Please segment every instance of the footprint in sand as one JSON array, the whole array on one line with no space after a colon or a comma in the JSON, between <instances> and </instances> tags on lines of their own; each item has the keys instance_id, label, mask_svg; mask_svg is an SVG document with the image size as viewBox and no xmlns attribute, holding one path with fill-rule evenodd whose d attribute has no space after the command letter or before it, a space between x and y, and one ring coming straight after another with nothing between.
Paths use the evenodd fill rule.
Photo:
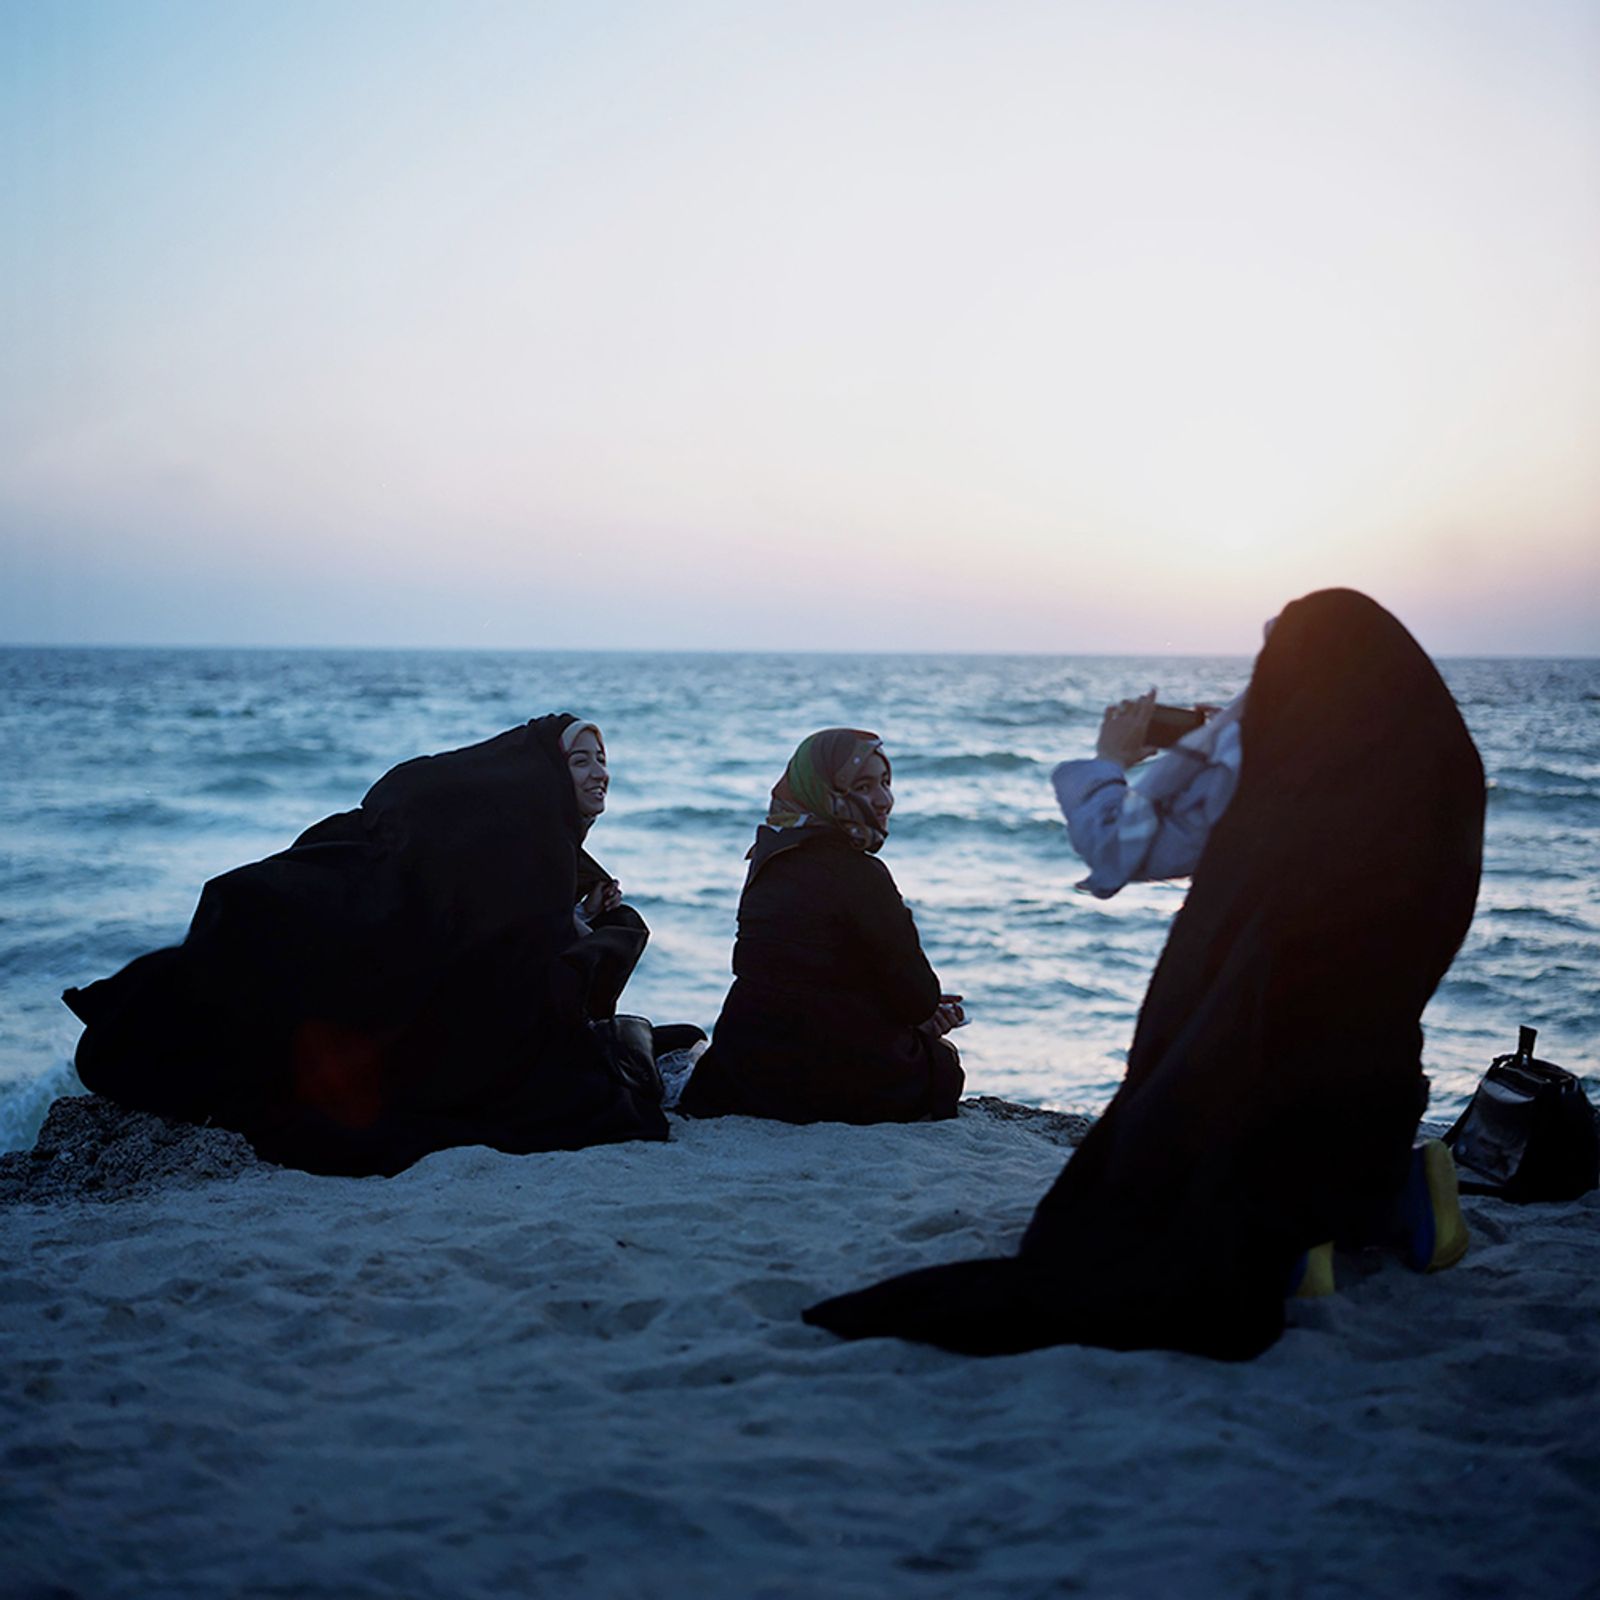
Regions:
<instances>
[{"instance_id":1,"label":"footprint in sand","mask_svg":"<svg viewBox=\"0 0 1600 1600\"><path fill-rule=\"evenodd\" d=\"M550 1302L543 1309L545 1319L549 1325L561 1331L605 1340L636 1333L649 1326L666 1303L659 1299L642 1299L615 1304L594 1300L567 1300Z\"/></svg>"},{"instance_id":2,"label":"footprint in sand","mask_svg":"<svg viewBox=\"0 0 1600 1600\"><path fill-rule=\"evenodd\" d=\"M814 1291L795 1279L767 1276L753 1279L734 1285L730 1292L762 1316L774 1320L788 1321L798 1318L800 1311L817 1297Z\"/></svg>"},{"instance_id":3,"label":"footprint in sand","mask_svg":"<svg viewBox=\"0 0 1600 1600\"><path fill-rule=\"evenodd\" d=\"M898 1230L898 1238L907 1242L916 1242L935 1238L955 1232L973 1229L975 1220L972 1214L958 1209L951 1209L915 1219Z\"/></svg>"}]
</instances>

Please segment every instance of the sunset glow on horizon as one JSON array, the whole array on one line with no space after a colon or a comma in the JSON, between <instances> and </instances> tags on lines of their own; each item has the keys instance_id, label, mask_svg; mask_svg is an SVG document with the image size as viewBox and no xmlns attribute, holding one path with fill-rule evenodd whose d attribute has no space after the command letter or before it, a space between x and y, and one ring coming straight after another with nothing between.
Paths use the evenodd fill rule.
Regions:
<instances>
[{"instance_id":1,"label":"sunset glow on horizon","mask_svg":"<svg viewBox=\"0 0 1600 1600\"><path fill-rule=\"evenodd\" d=\"M816 5L28 4L0 0L0 141L10 198L0 215L0 642L1243 652L1286 598L1331 583L1367 588L1439 654L1600 653L1600 13L1584 3Z\"/></svg>"}]
</instances>

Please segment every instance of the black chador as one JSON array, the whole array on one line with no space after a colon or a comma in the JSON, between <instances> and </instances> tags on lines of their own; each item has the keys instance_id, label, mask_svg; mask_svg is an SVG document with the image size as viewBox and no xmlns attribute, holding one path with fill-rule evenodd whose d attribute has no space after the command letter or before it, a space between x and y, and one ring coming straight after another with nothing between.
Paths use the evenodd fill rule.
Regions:
<instances>
[{"instance_id":1,"label":"black chador","mask_svg":"<svg viewBox=\"0 0 1600 1600\"><path fill-rule=\"evenodd\" d=\"M405 762L379 779L356 809L314 824L287 850L208 882L183 944L140 957L114 976L63 997L86 1025L76 1063L85 1086L129 1106L243 1131L265 1158L319 1172L393 1174L431 1150L475 1142L518 1153L667 1135L657 1078L620 1070L593 1023L607 1018L649 935L641 918L626 905L602 914L581 938L573 914L579 895L605 875L582 849L583 828L560 739L572 716L549 715L467 748Z\"/></svg>"},{"instance_id":2,"label":"black chador","mask_svg":"<svg viewBox=\"0 0 1600 1600\"><path fill-rule=\"evenodd\" d=\"M1284 1326L1284 1294L1299 1254L1328 1239L1369 1237L1373 1220L1400 1189L1425 1096L1419 1017L1469 928L1480 874L1484 801L1483 768L1453 700L1430 661L1400 623L1364 595L1333 589L1287 606L1257 660L1242 725L1243 763L1236 795L1213 831L1143 1001L1123 1086L1036 1211L1015 1257L931 1267L813 1307L806 1319L846 1337L896 1336L972 1353L1014 1352L1059 1343L1175 1349L1245 1359L1272 1344Z\"/></svg>"}]
</instances>

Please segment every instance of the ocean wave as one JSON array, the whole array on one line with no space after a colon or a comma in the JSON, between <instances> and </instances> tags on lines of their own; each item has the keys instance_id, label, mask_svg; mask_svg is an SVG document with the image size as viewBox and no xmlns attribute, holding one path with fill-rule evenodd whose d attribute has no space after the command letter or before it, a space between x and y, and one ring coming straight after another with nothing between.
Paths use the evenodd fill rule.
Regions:
<instances>
[{"instance_id":1,"label":"ocean wave","mask_svg":"<svg viewBox=\"0 0 1600 1600\"><path fill-rule=\"evenodd\" d=\"M1049 841L1059 845L1065 840L1065 828L1059 817L1046 817L961 814L939 812L904 815L897 813L894 823L896 833L919 842L937 841L941 842L1000 837L1012 841Z\"/></svg>"},{"instance_id":2,"label":"ocean wave","mask_svg":"<svg viewBox=\"0 0 1600 1600\"><path fill-rule=\"evenodd\" d=\"M1565 824L1592 828L1600 806L1600 794L1577 787L1533 789L1491 783L1487 796L1487 808L1490 816L1536 817L1546 828Z\"/></svg>"},{"instance_id":3,"label":"ocean wave","mask_svg":"<svg viewBox=\"0 0 1600 1600\"><path fill-rule=\"evenodd\" d=\"M734 807L666 806L628 812L614 819L617 826L646 826L653 829L688 830L700 827L712 827L720 832L735 826L752 830L757 819L746 802Z\"/></svg>"},{"instance_id":4,"label":"ocean wave","mask_svg":"<svg viewBox=\"0 0 1600 1600\"><path fill-rule=\"evenodd\" d=\"M987 1015L996 1015L1004 1008L1011 1008L1025 1015L1047 1018L1056 1013L1064 1004L1076 1001L1088 1002L1099 1009L1089 1014L1105 1015L1108 1001L1111 1015L1121 1017L1122 997L1106 987L1086 987L1058 977L1047 984L1036 982L1016 984L990 980L982 985L981 1004ZM974 995L975 1014L981 999Z\"/></svg>"},{"instance_id":5,"label":"ocean wave","mask_svg":"<svg viewBox=\"0 0 1600 1600\"><path fill-rule=\"evenodd\" d=\"M271 746L238 750L214 750L207 755L205 763L213 768L233 772L251 773L262 770L303 772L321 768L342 766L355 759L355 753L345 746L330 743L326 745L285 742Z\"/></svg>"},{"instance_id":6,"label":"ocean wave","mask_svg":"<svg viewBox=\"0 0 1600 1600\"><path fill-rule=\"evenodd\" d=\"M1437 993L1457 1000L1498 997L1502 993L1500 985L1485 978L1469 976L1452 972L1441 981Z\"/></svg>"},{"instance_id":7,"label":"ocean wave","mask_svg":"<svg viewBox=\"0 0 1600 1600\"><path fill-rule=\"evenodd\" d=\"M155 870L149 866L109 860L97 855L86 859L50 859L26 858L0 868L0 893L5 896L14 913L27 897L37 896L60 904L61 897L84 892L149 885L155 878ZM14 916L0 916L0 927L14 920Z\"/></svg>"},{"instance_id":8,"label":"ocean wave","mask_svg":"<svg viewBox=\"0 0 1600 1600\"><path fill-rule=\"evenodd\" d=\"M981 754L931 755L908 754L894 757L896 775L908 774L921 777L980 777L997 773L1039 770L1045 765L1034 758L1008 751L995 751Z\"/></svg>"},{"instance_id":9,"label":"ocean wave","mask_svg":"<svg viewBox=\"0 0 1600 1600\"><path fill-rule=\"evenodd\" d=\"M1521 905L1496 908L1481 908L1478 914L1479 922L1486 926L1503 921L1521 924L1535 924L1592 936L1595 930L1588 921L1570 914L1532 905Z\"/></svg>"},{"instance_id":10,"label":"ocean wave","mask_svg":"<svg viewBox=\"0 0 1600 1600\"><path fill-rule=\"evenodd\" d=\"M641 911L667 910L701 918L708 913L721 917L732 909L738 890L738 882L716 886L701 886L685 891L655 883L640 889L631 882L624 884L624 902Z\"/></svg>"},{"instance_id":11,"label":"ocean wave","mask_svg":"<svg viewBox=\"0 0 1600 1600\"><path fill-rule=\"evenodd\" d=\"M1585 1042L1594 1040L1595 998L1592 993L1586 998L1580 996L1569 999L1557 998L1523 1019L1538 1028L1539 1035L1536 1053L1539 1058L1564 1066L1591 1086L1600 1085L1600 1066L1589 1052L1590 1057L1587 1061L1579 1055ZM1600 1100L1591 1090L1591 1097Z\"/></svg>"},{"instance_id":12,"label":"ocean wave","mask_svg":"<svg viewBox=\"0 0 1600 1600\"><path fill-rule=\"evenodd\" d=\"M1583 963L1591 947L1591 940L1569 941L1555 946L1554 957L1548 944L1536 943L1525 933L1505 933L1475 945L1460 960L1465 970L1485 972L1494 978L1531 969L1553 986L1562 987L1575 981L1580 984L1591 972Z\"/></svg>"},{"instance_id":13,"label":"ocean wave","mask_svg":"<svg viewBox=\"0 0 1600 1600\"><path fill-rule=\"evenodd\" d=\"M152 798L143 797L108 801L105 805L77 804L58 807L41 807L39 815L53 823L63 824L70 829L93 828L158 829L192 828L207 825L204 815L178 805Z\"/></svg>"},{"instance_id":14,"label":"ocean wave","mask_svg":"<svg viewBox=\"0 0 1600 1600\"><path fill-rule=\"evenodd\" d=\"M223 706L207 702L194 704L186 708L183 714L188 721L212 721L255 720L260 714L256 706L248 703L236 706Z\"/></svg>"},{"instance_id":15,"label":"ocean wave","mask_svg":"<svg viewBox=\"0 0 1600 1600\"><path fill-rule=\"evenodd\" d=\"M364 707L384 708L392 704L424 700L428 693L423 687L414 685L367 685L356 691L354 699Z\"/></svg>"},{"instance_id":16,"label":"ocean wave","mask_svg":"<svg viewBox=\"0 0 1600 1600\"><path fill-rule=\"evenodd\" d=\"M1068 727L1084 725L1098 726L1103 714L1103 707L1077 707L1063 700L1047 699L1017 699L1002 708L982 709L968 714L968 720L977 725L1000 727Z\"/></svg>"},{"instance_id":17,"label":"ocean wave","mask_svg":"<svg viewBox=\"0 0 1600 1600\"><path fill-rule=\"evenodd\" d=\"M1574 864L1569 870L1557 865L1548 858L1553 841L1540 840L1546 851L1547 859L1539 864L1538 876L1542 882L1554 884L1573 882L1589 882L1593 877L1593 870L1586 864ZM1502 858L1497 851L1486 856L1482 871L1483 879L1526 879L1530 873L1526 860L1514 858ZM1584 838L1573 842L1581 849L1589 849L1589 840Z\"/></svg>"},{"instance_id":18,"label":"ocean wave","mask_svg":"<svg viewBox=\"0 0 1600 1600\"><path fill-rule=\"evenodd\" d=\"M47 938L28 934L0 945L0 978L28 977L58 987L69 981L83 984L117 969L137 955L181 938L184 931L126 919L84 930L74 929Z\"/></svg>"},{"instance_id":19,"label":"ocean wave","mask_svg":"<svg viewBox=\"0 0 1600 1600\"><path fill-rule=\"evenodd\" d=\"M82 1094L86 1092L70 1061L64 1058L54 1062L40 1074L23 1079L0 1081L0 1153L31 1149L52 1103L61 1096Z\"/></svg>"},{"instance_id":20,"label":"ocean wave","mask_svg":"<svg viewBox=\"0 0 1600 1600\"><path fill-rule=\"evenodd\" d=\"M246 798L277 793L277 786L270 779L246 773L218 778L200 786L196 792L203 795L224 798Z\"/></svg>"},{"instance_id":21,"label":"ocean wave","mask_svg":"<svg viewBox=\"0 0 1600 1600\"><path fill-rule=\"evenodd\" d=\"M1594 775L1592 771L1578 770L1566 766L1529 765L1496 769L1487 785L1491 792L1501 790L1518 793L1561 796L1591 796L1594 792Z\"/></svg>"}]
</instances>

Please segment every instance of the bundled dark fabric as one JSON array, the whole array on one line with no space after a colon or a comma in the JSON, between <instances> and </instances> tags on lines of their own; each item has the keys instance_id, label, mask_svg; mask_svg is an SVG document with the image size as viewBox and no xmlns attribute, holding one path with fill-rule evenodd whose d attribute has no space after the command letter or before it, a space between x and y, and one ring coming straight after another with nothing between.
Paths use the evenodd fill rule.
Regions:
<instances>
[{"instance_id":1,"label":"bundled dark fabric","mask_svg":"<svg viewBox=\"0 0 1600 1600\"><path fill-rule=\"evenodd\" d=\"M590 1023L590 1029L610 1070L618 1081L630 1090L657 1104L662 1100L664 1092L661 1074L655 1058L654 1030L648 1019L637 1015L619 1014Z\"/></svg>"},{"instance_id":2,"label":"bundled dark fabric","mask_svg":"<svg viewBox=\"0 0 1600 1600\"><path fill-rule=\"evenodd\" d=\"M557 713L466 748L406 762L379 779L356 810L323 819L282 852L208 882L183 944L140 957L114 976L66 993L64 1000L87 1025L76 1052L86 1087L135 1108L241 1130L264 1158L326 1174L393 1174L431 1150L478 1142L516 1154L667 1134L658 1079L618 1073L611 1049L589 1024L609 1018L649 932L627 905L602 914L580 938L572 914L581 886L604 875L580 848L583 832L560 738L572 716Z\"/></svg>"},{"instance_id":3,"label":"bundled dark fabric","mask_svg":"<svg viewBox=\"0 0 1600 1600\"><path fill-rule=\"evenodd\" d=\"M1535 1028L1521 1027L1517 1051L1494 1060L1465 1112L1445 1136L1454 1153L1463 1192L1494 1195L1515 1202L1572 1200L1600 1185L1600 1136L1594 1111L1578 1079L1563 1068L1534 1058Z\"/></svg>"}]
</instances>

